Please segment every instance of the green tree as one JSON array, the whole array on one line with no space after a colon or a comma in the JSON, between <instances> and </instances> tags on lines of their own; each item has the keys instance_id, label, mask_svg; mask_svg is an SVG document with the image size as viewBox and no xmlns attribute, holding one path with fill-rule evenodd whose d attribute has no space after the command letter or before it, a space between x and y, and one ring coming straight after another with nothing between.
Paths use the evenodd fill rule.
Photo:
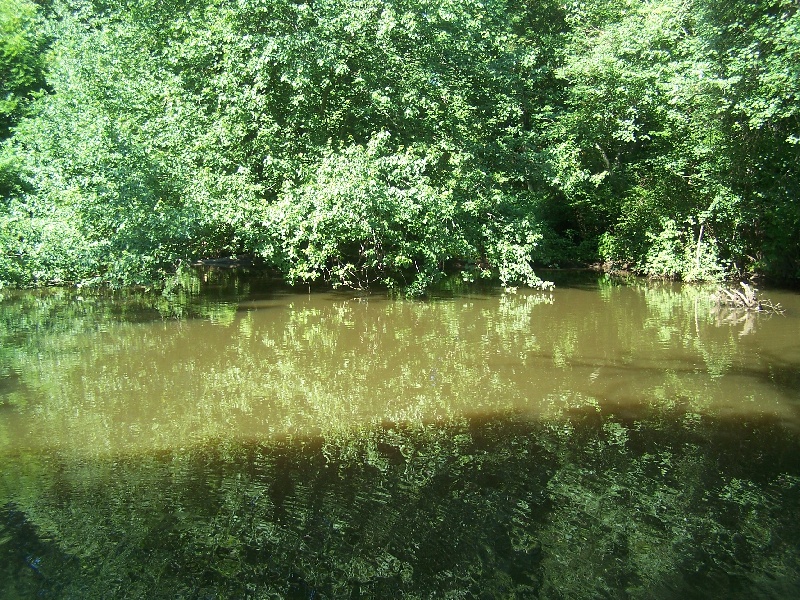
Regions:
<instances>
[{"instance_id":1,"label":"green tree","mask_svg":"<svg viewBox=\"0 0 800 600\"><path fill-rule=\"evenodd\" d=\"M727 82L721 98L720 125L724 132L730 168L725 175L730 187L740 201L741 217L739 231L747 256L740 258L752 269L783 277L798 277L800 273L800 208L797 203L800 168L800 109L797 102L800 92L800 16L797 2L788 0L776 0L765 3L738 2L724 7L711 2L698 3L704 25L703 34L714 58L720 78Z\"/></svg>"},{"instance_id":2,"label":"green tree","mask_svg":"<svg viewBox=\"0 0 800 600\"><path fill-rule=\"evenodd\" d=\"M44 65L43 52L46 42L46 37L43 33L43 23L37 4L31 0L0 0L0 140L7 138L12 127L25 113L32 96L44 87L43 69Z\"/></svg>"},{"instance_id":3,"label":"green tree","mask_svg":"<svg viewBox=\"0 0 800 600\"><path fill-rule=\"evenodd\" d=\"M703 279L759 271L797 273L797 212L791 198L796 197L797 116L794 99L798 83L796 64L798 48L796 2L718 5L688 0L663 0L658 2L581 5L569 16L573 27L560 74L569 87L564 109L554 128L553 161L559 185L585 236L598 238L601 256L651 275Z\"/></svg>"},{"instance_id":4,"label":"green tree","mask_svg":"<svg viewBox=\"0 0 800 600\"><path fill-rule=\"evenodd\" d=\"M22 161L31 192L20 204L52 212L72 211L83 263L60 266L76 276L114 283L143 282L196 258L236 253L256 254L297 282L319 280L344 285L373 280L417 292L442 277L445 267L458 264L477 274L494 272L506 282L539 283L531 263L548 257L540 248L545 230L538 216L536 181L542 151L532 114L550 88L538 84L552 76L546 45L553 43L560 10L553 4L530 18L526 7L503 1L484 4L331 0L305 5L278 0L236 3L214 0L203 2L98 4L80 1L58 4L50 84L55 92L40 103L36 116L18 130L13 144ZM328 223L314 234L327 250L317 254L303 230L311 220ZM376 224L371 228L352 228L345 237L336 223L353 224L353 219ZM358 175L344 163L351 158L365 167ZM381 199L360 200L375 189Z\"/></svg>"},{"instance_id":5,"label":"green tree","mask_svg":"<svg viewBox=\"0 0 800 600\"><path fill-rule=\"evenodd\" d=\"M419 293L454 269L468 278L496 276L505 284L541 284L532 267L599 257L648 275L698 280L756 273L795 276L800 272L800 210L796 207L798 151L798 15L795 1L720 6L701 0L527 3L523 1L321 0L308 5L282 0L176 0L169 2L56 0L43 18L16 19L15 65L31 65L12 93L14 134L0 155L0 183L7 206L3 217L0 280L22 285L85 280L118 285L152 282L201 257L254 254L293 281L359 286L373 281ZM47 84L52 92L30 103L42 60L41 30L49 36Z\"/></svg>"}]
</instances>

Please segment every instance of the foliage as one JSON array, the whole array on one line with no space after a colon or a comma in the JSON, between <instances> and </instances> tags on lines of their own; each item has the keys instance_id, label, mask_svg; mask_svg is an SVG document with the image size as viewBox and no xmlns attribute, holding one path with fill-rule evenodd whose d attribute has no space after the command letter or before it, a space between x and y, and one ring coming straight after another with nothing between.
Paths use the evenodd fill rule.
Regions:
<instances>
[{"instance_id":1,"label":"foliage","mask_svg":"<svg viewBox=\"0 0 800 600\"><path fill-rule=\"evenodd\" d=\"M21 205L72 209L92 266L76 276L112 283L139 283L197 258L233 254L259 254L293 281L361 286L373 282L420 292L439 279L447 266L457 263L471 270L499 273L503 280L539 283L531 268L542 227L534 215L537 197L524 186L530 166L523 149L533 134L529 119L538 89L527 70L539 65L547 77L546 59L540 48L552 25L543 17L523 17L501 2L484 5L371 2L363 5L341 0L304 5L274 0L267 2L205 2L100 6L89 2L57 3L50 84L54 93L40 102L36 116L20 126L13 142L19 170L31 192L14 195ZM21 248L16 270L24 271L33 259ZM507 69L523 61L527 69ZM14 280L9 266L3 279Z\"/></svg>"},{"instance_id":2,"label":"foliage","mask_svg":"<svg viewBox=\"0 0 800 600\"><path fill-rule=\"evenodd\" d=\"M758 273L795 278L800 272L800 210L797 206L800 123L796 99L800 86L800 18L795 0L721 5L703 0L553 2L388 0L322 0L309 4L280 0L107 0L56 0L41 10L29 0L3 0L1 137L12 135L0 151L0 194L2 198L0 281L13 285L91 282L119 285L153 282L198 259L237 255L258 256L290 281L362 287L375 283L420 294L448 273L463 271L465 278L496 277L505 285L543 285L533 267L599 259L655 277L708 280Z\"/></svg>"},{"instance_id":3,"label":"foliage","mask_svg":"<svg viewBox=\"0 0 800 600\"><path fill-rule=\"evenodd\" d=\"M42 33L43 21L36 3L31 0L1 0L0 5L0 142L8 137L11 129L25 113L32 96L44 86L43 72L44 52L47 37Z\"/></svg>"},{"instance_id":4,"label":"foliage","mask_svg":"<svg viewBox=\"0 0 800 600\"><path fill-rule=\"evenodd\" d=\"M451 195L434 188L425 172L429 159L411 148L400 153L391 153L388 131L369 141L367 147L353 146L325 155L306 184L288 190L270 210L268 229L276 238L277 244L266 251L267 257L277 255L287 260L289 281L313 281L319 278L352 288L365 289L375 282L392 287L401 281L413 289L423 290L442 276L444 262L474 253L455 219L456 207Z\"/></svg>"},{"instance_id":5,"label":"foliage","mask_svg":"<svg viewBox=\"0 0 800 600\"><path fill-rule=\"evenodd\" d=\"M796 2L761 4L738 2L726 5L685 0L664 0L645 3L619 3L613 11L604 3L582 5L571 17L575 25L560 75L569 85L566 108L555 129L554 158L560 184L570 204L576 207L587 234L601 236L600 251L604 259L631 266L644 274L696 280L765 269L793 277L797 261L795 204L787 200L794 195L798 154L793 136L798 124L794 96L799 81L794 63L799 46ZM782 239L782 252L775 252L772 240ZM779 224L770 217L778 211L786 220Z\"/></svg>"}]
</instances>

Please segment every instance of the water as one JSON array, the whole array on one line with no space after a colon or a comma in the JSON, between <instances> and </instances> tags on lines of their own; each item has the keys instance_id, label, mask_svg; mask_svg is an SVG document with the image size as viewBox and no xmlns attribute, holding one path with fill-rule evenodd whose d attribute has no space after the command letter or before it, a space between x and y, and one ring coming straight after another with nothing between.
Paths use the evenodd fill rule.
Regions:
<instances>
[{"instance_id":1,"label":"water","mask_svg":"<svg viewBox=\"0 0 800 600\"><path fill-rule=\"evenodd\" d=\"M65 290L35 293L3 293L0 308L0 592L2 598L738 598L796 598L800 589L800 295L776 291L766 294L786 309L782 317L714 311L705 290L565 275L552 293L464 288L424 302L340 293L298 294L212 272L163 296L145 293L120 297Z\"/></svg>"}]
</instances>

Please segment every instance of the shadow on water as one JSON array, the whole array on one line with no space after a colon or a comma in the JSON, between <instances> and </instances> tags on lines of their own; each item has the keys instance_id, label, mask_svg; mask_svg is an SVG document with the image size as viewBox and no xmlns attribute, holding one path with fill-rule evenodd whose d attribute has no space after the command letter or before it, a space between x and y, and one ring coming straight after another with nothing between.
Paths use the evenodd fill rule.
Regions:
<instances>
[{"instance_id":1,"label":"shadow on water","mask_svg":"<svg viewBox=\"0 0 800 600\"><path fill-rule=\"evenodd\" d=\"M783 389L788 393L792 394L796 397L797 390L800 390L800 370L793 364L782 365L771 364L769 368L769 373L766 378L769 383ZM761 370L755 373L760 374ZM800 403L797 408L800 409Z\"/></svg>"},{"instance_id":2,"label":"shadow on water","mask_svg":"<svg viewBox=\"0 0 800 600\"><path fill-rule=\"evenodd\" d=\"M688 412L654 411L625 419L609 412L575 412L569 421L540 421L516 414L412 426L388 423L352 434L271 442L218 440L195 448L80 462L45 454L4 468L0 572L2 597L37 598L381 598L385 597L548 598L794 598L800 591L800 437L774 419L740 420L701 418Z\"/></svg>"}]
</instances>

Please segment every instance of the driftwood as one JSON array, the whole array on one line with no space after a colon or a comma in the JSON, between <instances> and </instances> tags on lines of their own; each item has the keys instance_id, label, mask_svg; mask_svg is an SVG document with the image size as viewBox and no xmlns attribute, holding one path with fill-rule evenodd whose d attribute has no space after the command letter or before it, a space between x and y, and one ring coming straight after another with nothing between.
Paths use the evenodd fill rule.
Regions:
<instances>
[{"instance_id":1,"label":"driftwood","mask_svg":"<svg viewBox=\"0 0 800 600\"><path fill-rule=\"evenodd\" d=\"M720 287L711 297L718 308L726 308L730 309L760 312L766 312L782 314L784 312L780 304L774 303L770 300L761 298L758 293L758 290L745 282L740 282L741 290L734 287Z\"/></svg>"}]
</instances>

